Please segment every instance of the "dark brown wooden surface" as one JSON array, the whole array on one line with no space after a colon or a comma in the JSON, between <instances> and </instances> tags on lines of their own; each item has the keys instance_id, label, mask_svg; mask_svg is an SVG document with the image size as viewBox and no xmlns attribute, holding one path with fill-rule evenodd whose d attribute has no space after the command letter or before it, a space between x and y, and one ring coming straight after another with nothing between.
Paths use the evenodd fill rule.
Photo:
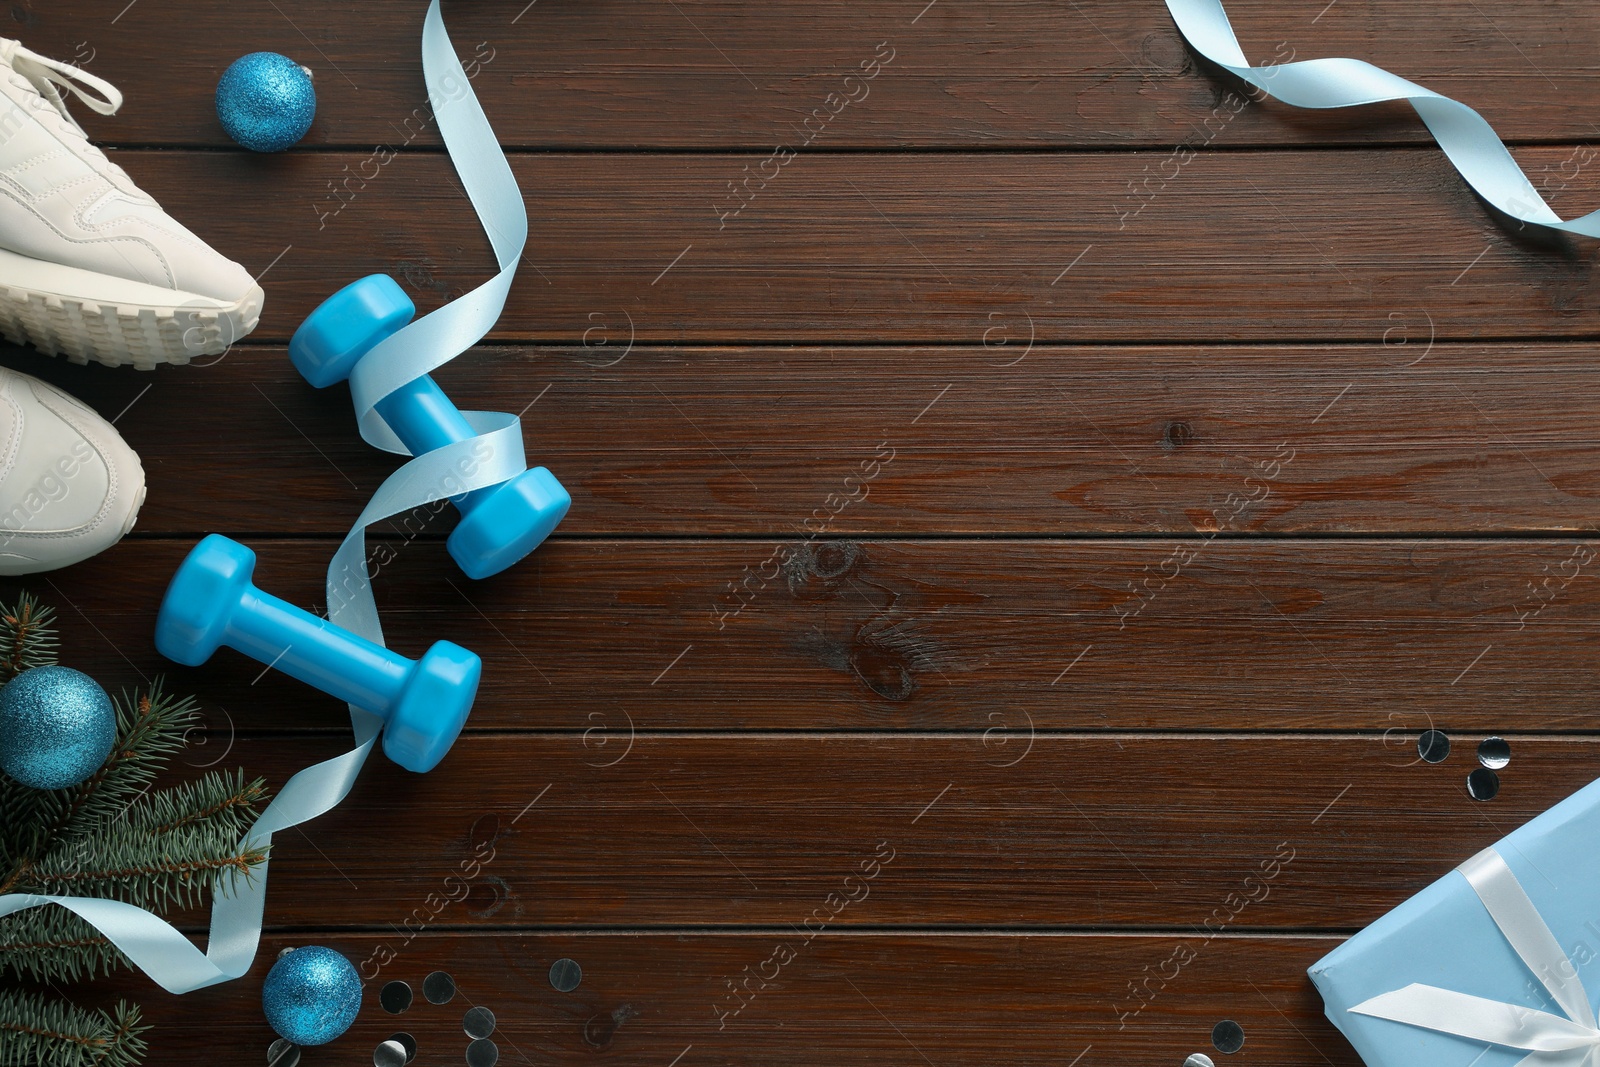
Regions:
<instances>
[{"instance_id":1,"label":"dark brown wooden surface","mask_svg":"<svg viewBox=\"0 0 1600 1067\"><path fill-rule=\"evenodd\" d=\"M1600 525L1600 372L1589 344L1427 344L1426 320L1396 321L1387 344L1320 346L1027 347L1025 334L995 332L991 347L629 348L626 320L620 314L591 333L589 346L479 348L436 375L462 407L523 407L529 460L556 470L577 501L563 534L802 536L819 506L833 535L1424 533L1578 532ZM114 414L129 435L162 433L171 449L225 455L228 462L192 470L177 484L155 481L137 527L141 534L185 534L211 528L222 510L235 530L306 535L337 529L358 511L347 492L371 493L394 465L356 435L347 387L315 391L293 371L282 348L240 346L214 366L137 377L35 357L17 363ZM858 498L831 516L830 493ZM877 473L858 490L863 463L876 460ZM219 390L237 399L224 406L211 402Z\"/></svg>"},{"instance_id":2,"label":"dark brown wooden surface","mask_svg":"<svg viewBox=\"0 0 1600 1067\"><path fill-rule=\"evenodd\" d=\"M490 657L471 728L594 731L593 741L637 730L957 730L991 734L991 746L1031 730L1359 730L1403 749L1428 725L1486 733L1593 731L1600 543L1569 540L856 540L555 540L511 573L476 584L457 574L437 538L388 536L394 561L377 573L378 599L390 645L412 656L445 637ZM226 651L201 668L177 672L153 650L151 634L164 585L193 541L132 539L40 587L61 602L68 625L66 656L105 675L174 675L251 731L335 729L340 719L293 681ZM323 603L329 541L247 539L260 553L257 576L264 588L300 604Z\"/></svg>"},{"instance_id":3,"label":"dark brown wooden surface","mask_svg":"<svg viewBox=\"0 0 1600 1067\"><path fill-rule=\"evenodd\" d=\"M1189 138L1229 91L1189 54L1160 2L1007 0L979 5L909 0L774 0L756 7L733 0L675 0L674 4L540 0L536 16L524 0L459 0L444 10L465 62L480 56L474 86L504 141L518 147L632 148L737 147L771 151L885 40L893 56L859 104L848 107L816 142L822 148L1168 146ZM438 147L436 132L403 121L426 102L416 71L419 15L410 0L348 0L311 4L254 1L185 7L182 49L172 49L171 7L124 0L23 0L12 7L31 48L77 60L126 90L126 115L90 126L102 136L135 143L227 145L209 110L219 73L246 47L282 51L314 67L321 111L306 144L369 147L378 141ZM1426 0L1406 5L1306 0L1240 0L1227 8L1248 55L1257 62L1344 54L1364 58L1474 105L1514 143L1585 140L1597 132L1585 108L1600 17L1590 4L1486 6L1473 0ZM1427 135L1406 107L1362 114L1308 115L1274 104L1251 107L1226 124L1226 144L1255 145L1426 142Z\"/></svg>"},{"instance_id":4,"label":"dark brown wooden surface","mask_svg":"<svg viewBox=\"0 0 1600 1067\"><path fill-rule=\"evenodd\" d=\"M532 237L505 316L489 341L437 374L461 406L524 412L528 452L573 490L573 514L535 557L485 583L460 577L442 549L450 515L374 527L395 555L376 579L389 644L408 655L448 637L485 657L485 686L467 733L437 772L416 778L376 757L344 807L278 840L262 955L244 980L177 999L128 974L79 996L134 995L158 1025L152 1063L259 1062L271 1037L258 1007L261 976L284 945L329 943L363 966L369 1004L350 1035L305 1062L356 1065L397 1029L417 1035L425 1064L462 1063L461 1011L494 1008L503 1063L1170 1065L1203 1051L1225 1064L1354 1066L1304 970L1344 938L1594 776L1600 505L1595 246L1519 234L1473 197L1403 106L1327 115L1253 101L1186 50L1158 0L803 3L451 0L444 14L525 192ZM111 79L129 94L123 114L85 124L180 220L265 277L262 327L219 362L143 375L0 352L112 416L145 461L151 492L134 535L98 559L26 584L62 609L66 660L117 687L160 675L201 699L209 728L178 769L239 765L274 782L342 746L341 708L229 652L193 671L162 662L149 637L164 582L197 535L218 529L255 547L265 588L319 606L327 557L395 459L360 442L343 386L318 394L293 375L281 346L307 311L351 278L388 270L426 311L488 277L491 257L429 121L417 57L422 0L202 4L188 0L18 0L8 34ZM1564 215L1596 207L1599 18L1592 4L1233 2L1229 11L1252 58L1358 55L1479 107ZM302 149L261 158L232 148L210 110L215 77L240 53L283 50L316 70L319 116ZM732 192L864 60L889 53L864 99L847 107L735 216ZM1263 898L1209 939L1195 931L1259 863L1286 847L1294 855ZM384 1015L377 989L442 967L461 984L455 1003ZM801 926L854 869L885 849L895 858L813 941ZM1463 791L1477 741L1507 735L1515 755L1491 804ZM792 941L796 958L744 1007L729 986ZM1419 763L1415 738L1432 727L1456 739L1444 765ZM1245 1051L1222 1057L1209 1035L1222 1018L1245 1027ZM582 986L557 993L546 974L560 956L582 964ZM1199 952L1171 981L1148 982L1181 943ZM486 847L494 858L463 883L445 880ZM1175 143L1204 146L1172 175Z\"/></svg>"},{"instance_id":5,"label":"dark brown wooden surface","mask_svg":"<svg viewBox=\"0 0 1600 1067\"><path fill-rule=\"evenodd\" d=\"M205 1062L218 1048L253 1048L261 1023L237 1004L257 992L268 961L281 948L316 939L364 963L385 945L397 954L372 984L401 979L417 987L432 969L448 969L461 989L449 1005L416 1004L399 1017L369 1007L340 1044L312 1050L302 1062L371 1063L356 1057L397 1032L411 1033L423 1051L417 1063L448 1065L463 1063L462 1014L471 1006L489 1006L496 1013L501 1064L580 1062L618 1064L689 1062L716 1065L839 1063L852 1065L1003 1062L1041 1067L1070 1063L1180 1064L1195 1048L1209 1048L1215 1013L1224 1011L1247 1030L1246 1052L1229 1061L1360 1066L1356 1055L1324 1018L1303 970L1338 942L1332 937L1222 935L1204 944L1194 935L894 934L822 933L808 943L786 928L732 935L626 932L602 935L516 931L421 933L408 944L382 933L338 932L268 937L256 970L231 988L148 1002L154 1013L191 1024L169 1026L166 1051L177 1062ZM796 957L736 1015L723 1016L739 1003L727 986L756 972L783 945ZM1142 1011L1128 986L1160 970L1181 944L1197 954L1169 983L1149 982ZM581 960L584 983L571 995L552 992L546 976L552 961Z\"/></svg>"},{"instance_id":6,"label":"dark brown wooden surface","mask_svg":"<svg viewBox=\"0 0 1600 1067\"><path fill-rule=\"evenodd\" d=\"M1589 245L1551 247L1501 228L1434 148L1202 153L1169 182L1129 191L1172 152L799 154L736 218L727 184L759 169L764 154L533 153L514 159L533 227L523 270L492 339L580 344L630 323L638 342L884 343L921 341L968 348L975 363L1008 363L1023 343L1247 341L1257 343L1329 340L1361 342L1593 337L1600 296ZM140 150L118 154L165 204L272 283L256 341L284 340L330 289L373 271L388 271L408 285L423 310L470 289L491 274L488 245L443 155L404 152L369 181L345 177L360 172L368 153L304 152L264 160L238 153ZM1575 215L1600 196L1600 168L1590 163L1553 201ZM1547 145L1524 151L1529 167L1560 167L1573 149Z\"/></svg>"},{"instance_id":7,"label":"dark brown wooden surface","mask_svg":"<svg viewBox=\"0 0 1600 1067\"><path fill-rule=\"evenodd\" d=\"M887 857L866 898L834 914L829 927L965 927L980 930L1194 930L1270 860L1283 863L1258 900L1225 922L1227 930L1350 932L1592 779L1597 745L1509 735L1517 760L1492 808L1466 799L1457 766L1424 764L1399 737L1213 737L1198 735L972 733L908 737L833 733L750 737L697 733L628 737L624 723L606 733L479 736L452 753L452 772L419 780L376 756L350 800L314 824L283 834L284 851L272 866L273 889L283 900L305 902L282 921L325 929L399 924L422 899L474 857L480 837L494 836L493 880L447 919L451 926L524 925L542 928L730 927L798 925L845 882L880 851ZM339 751L338 740L238 739L227 758L272 779ZM1458 763L1479 737L1462 732ZM188 757L195 764L217 757L208 750ZM1403 811L1404 849L1393 826Z\"/></svg>"}]
</instances>

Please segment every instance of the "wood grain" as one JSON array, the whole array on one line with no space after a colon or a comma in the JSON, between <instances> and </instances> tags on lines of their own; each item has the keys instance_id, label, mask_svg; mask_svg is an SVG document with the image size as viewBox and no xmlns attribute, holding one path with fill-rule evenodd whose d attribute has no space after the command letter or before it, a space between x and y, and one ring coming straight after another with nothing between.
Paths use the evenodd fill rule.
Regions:
<instances>
[{"instance_id":1,"label":"wood grain","mask_svg":"<svg viewBox=\"0 0 1600 1067\"><path fill-rule=\"evenodd\" d=\"M408 656L449 637L484 655L485 680L470 727L438 771L416 777L375 756L344 806L277 839L263 952L245 980L175 999L130 976L71 994L90 1003L131 994L159 1025L152 1065L258 1062L268 1042L258 983L282 946L324 942L363 965L370 1004L353 1031L316 1062L361 1062L396 1029L416 1033L430 1063L460 1062L467 1003L496 1010L503 1063L1174 1065L1209 1046L1217 1020L1245 1026L1244 1062L1355 1067L1304 972L1334 944L1594 777L1598 526L1595 247L1522 233L1475 199L1404 106L1325 114L1252 101L1187 51L1158 0L800 3L449 0L444 14L525 194L532 234L507 311L488 341L438 374L461 406L524 412L529 454L572 488L576 507L556 538L507 575L468 583L443 552L450 516L410 515L375 530L378 599L389 644ZM255 547L262 586L296 603L325 608L324 566L346 524L397 461L359 441L343 387L317 394L290 372L282 345L311 308L354 277L389 271L427 312L487 278L492 255L437 138L419 79L420 0L17 2L9 31L126 89L123 115L85 119L90 133L182 222L263 278L268 304L259 330L222 359L148 375L73 367L5 346L0 361L62 385L103 412L142 454L151 490L135 534L94 561L19 582L62 610L65 659L115 689L165 677L206 709L177 776L235 765L272 783L344 747L343 710L231 651L192 671L161 660L150 641L163 587L194 539L216 529ZM1359 55L1481 108L1558 212L1578 216L1600 203L1592 70L1600 12L1575 0L1485 8L1471 0L1388 4L1229 0L1251 57ZM319 119L302 148L267 158L234 149L217 128L211 93L225 64L258 48L287 52L316 70ZM451 969L465 994L447 1008L383 1015L378 986ZM728 988L821 910L832 920L748 1006ZM1514 757L1491 804L1463 791L1477 741L1508 736ZM1414 755L1424 728L1450 732L1455 754L1435 767ZM844 876L887 856L864 898L838 906ZM1232 913L1243 880L1277 858L1269 894ZM582 987L556 994L545 976L559 955L582 962ZM840 109L828 95L876 55L865 95ZM1146 978L1191 940L1200 955L1154 992Z\"/></svg>"},{"instance_id":2,"label":"wood grain","mask_svg":"<svg viewBox=\"0 0 1600 1067\"><path fill-rule=\"evenodd\" d=\"M1031 730L1359 730L1379 734L1402 756L1422 730L1585 732L1595 729L1592 695L1600 681L1593 651L1600 592L1593 575L1600 546L1592 541L1092 541L552 542L510 573L475 584L457 574L438 541L389 539L375 559L380 606L390 646L413 657L439 638L457 641L485 658L485 675L471 726L485 730L563 730L618 751L629 729L962 730L985 735L997 753L1022 749ZM167 582L192 542L129 540L99 558L33 587L62 612L68 662L118 685L165 673L175 688L199 694L219 732L231 721L248 733L338 726L341 706L228 650L192 671L163 660L152 648L155 614ZM304 607L322 603L331 542L256 541L259 585Z\"/></svg>"},{"instance_id":3,"label":"wood grain","mask_svg":"<svg viewBox=\"0 0 1600 1067\"><path fill-rule=\"evenodd\" d=\"M523 411L528 462L554 471L576 500L560 535L796 536L820 529L831 535L1487 533L1590 530L1600 518L1595 425L1600 425L1600 370L1590 345L1428 345L1426 321L1396 322L1388 344L1333 346L1027 347L1026 335L996 333L987 348L629 348L626 319L598 320L586 347L481 347L435 375L461 407ZM315 392L292 370L282 348L239 347L217 365L149 376L73 366L12 348L4 361L62 386L109 416L144 457L151 491L138 523L141 534L185 535L219 526L269 534L342 535L358 505L398 463L359 439L345 386ZM429 537L450 527L452 511L426 524ZM421 518L386 528L416 535Z\"/></svg>"},{"instance_id":4,"label":"wood grain","mask_svg":"<svg viewBox=\"0 0 1600 1067\"><path fill-rule=\"evenodd\" d=\"M1232 117L1223 101L1237 87L1195 61L1160 1L1081 0L1071 6L1036 0L1002 0L988 4L774 0L755 9L736 0L678 0L676 5L545 0L472 0L445 4L444 16L474 84L502 140L519 147L726 148L770 151L776 143L797 143L795 129L831 93L863 94L858 83L843 83L886 40L894 56L857 104L849 105L813 143L823 148L1168 146L1185 141L1267 146L1427 140L1426 131L1407 107L1311 114L1270 103ZM32 49L83 64L130 94L124 113L108 121L90 115L95 136L126 144L227 144L213 113L212 93L222 71L242 50L280 50L315 69L320 110L306 143L368 148L377 143L437 146L420 77L418 38L422 9L406 0L343 0L313 5L247 0L226 6L194 5L186 19L183 49L173 50L170 19L152 4L122 12L127 0L17 3L18 30ZM1248 55L1259 64L1290 57L1358 56L1478 107L1506 138L1523 141L1591 140L1599 104L1591 73L1600 20L1592 4L1569 0L1485 8L1471 0L1420 0L1406 5L1236 0L1227 6Z\"/></svg>"},{"instance_id":5,"label":"wood grain","mask_svg":"<svg viewBox=\"0 0 1600 1067\"><path fill-rule=\"evenodd\" d=\"M1211 1052L1210 1029L1224 1017L1240 1023L1247 1038L1241 1061L1297 1067L1358 1067L1359 1061L1325 1018L1304 970L1338 942L1322 937L1218 937L1201 947L1195 937L1006 934L975 936L825 933L806 942L786 931L743 934L631 933L605 936L509 930L480 935L428 931L405 945L390 937L398 957L379 969L372 954L386 934L306 933L268 937L254 972L237 982L178 998L148 1000L159 1048L175 1062L259 1062L268 1039L259 1020L259 983L279 949L317 939L361 962L373 959L362 1016L339 1044L307 1052L322 1061L365 1062L373 1047L399 1030L413 1034L423 1063L462 1063L462 1013L475 1004L495 1011L501 1064L640 1063L807 1065L824 1062L853 1065L947 1063L1003 1059L1007 1064L1107 1067L1129 1063L1179 1064L1191 1052ZM781 944L795 949L795 959L753 996L737 1015L719 1016L738 1004L726 986L754 974ZM1181 941L1198 952L1170 983L1149 982L1141 1002L1128 985L1158 971ZM460 992L448 1006L429 1005L421 996L422 979L436 968L452 973ZM376 1004L379 988L396 979L416 990L414 1006L401 1016L387 1015ZM571 994L553 991L547 977L551 962L565 957L580 963L583 983ZM142 992L126 980L107 992Z\"/></svg>"},{"instance_id":6,"label":"wood grain","mask_svg":"<svg viewBox=\"0 0 1600 1067\"><path fill-rule=\"evenodd\" d=\"M461 742L436 771L418 777L375 754L351 796L333 813L276 839L268 923L388 930L424 920L469 926L568 928L799 926L809 917L830 927L1191 931L1208 923L1229 930L1355 932L1594 778L1595 743L1509 735L1514 759L1492 804L1470 799L1464 787L1478 737L1458 735L1451 759L1433 766L1380 737L1054 734L991 744L982 736L641 734L628 749L619 730L603 748L580 736L476 735ZM250 739L226 758L273 781L349 746L346 739ZM485 866L471 895L434 921L423 898L476 861ZM846 877L871 869L880 866L867 898ZM1277 865L1267 891L1243 884Z\"/></svg>"},{"instance_id":7,"label":"wood grain","mask_svg":"<svg viewBox=\"0 0 1600 1067\"><path fill-rule=\"evenodd\" d=\"M795 157L755 200L733 200L726 187L753 161L732 155L538 154L513 160L531 216L532 236L510 302L492 338L581 345L597 325L630 317L639 343L927 342L978 346L1003 334L1045 343L1347 340L1377 345L1401 332L1443 340L1589 337L1600 305L1590 248L1536 246L1495 222L1437 151L1419 148L1388 151L1213 153L1146 187L1141 171L1166 153L1035 156L915 153ZM117 158L178 217L265 279L268 302L254 341L283 340L332 291L367 272L386 271L407 282L425 311L485 280L492 260L483 234L443 156L410 154L341 184L364 157L336 152L245 158L244 153L129 152ZM1569 211L1600 190L1598 168L1556 204ZM1559 163L1568 148L1528 148L1529 158Z\"/></svg>"}]
</instances>

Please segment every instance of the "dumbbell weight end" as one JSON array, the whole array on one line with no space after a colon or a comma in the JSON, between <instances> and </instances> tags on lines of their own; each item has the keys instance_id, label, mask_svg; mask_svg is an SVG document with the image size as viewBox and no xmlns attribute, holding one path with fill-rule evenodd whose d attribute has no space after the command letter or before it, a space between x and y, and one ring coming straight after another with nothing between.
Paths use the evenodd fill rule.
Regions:
<instances>
[{"instance_id":1,"label":"dumbbell weight end","mask_svg":"<svg viewBox=\"0 0 1600 1067\"><path fill-rule=\"evenodd\" d=\"M572 498L550 471L540 466L523 472L508 481L462 494L449 494L463 518L447 542L447 549L466 575L479 580L511 567L543 542L568 512ZM373 348L411 321L416 309L399 285L386 274L374 274L353 282L329 297L303 321L290 342L290 361L312 386L323 388L348 379L361 359ZM395 389L376 404L376 411L414 456L475 437L476 431L430 376L425 374Z\"/></svg>"},{"instance_id":2,"label":"dumbbell weight end","mask_svg":"<svg viewBox=\"0 0 1600 1067\"><path fill-rule=\"evenodd\" d=\"M482 665L477 655L449 641L437 642L415 662L258 589L252 582L255 556L249 548L213 533L201 541L180 566L166 593L157 622L156 646L164 656L191 667L205 662L223 644L385 719L384 749L389 758L410 770L427 771L442 759L465 722L474 700Z\"/></svg>"},{"instance_id":3,"label":"dumbbell weight end","mask_svg":"<svg viewBox=\"0 0 1600 1067\"><path fill-rule=\"evenodd\" d=\"M505 482L449 497L460 513L460 521L447 540L446 548L465 574L474 579L487 578L512 566L541 545L569 511L572 497L547 468L537 467L523 471ZM378 402L376 409L393 428L403 428L402 440L416 455L477 436L475 431L430 376L423 374Z\"/></svg>"}]
</instances>

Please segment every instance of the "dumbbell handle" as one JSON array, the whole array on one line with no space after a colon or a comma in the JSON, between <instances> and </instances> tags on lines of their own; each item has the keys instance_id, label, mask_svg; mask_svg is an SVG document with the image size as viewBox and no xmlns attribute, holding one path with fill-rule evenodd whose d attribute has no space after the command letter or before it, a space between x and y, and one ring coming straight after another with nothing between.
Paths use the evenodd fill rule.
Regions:
<instances>
[{"instance_id":1,"label":"dumbbell handle","mask_svg":"<svg viewBox=\"0 0 1600 1067\"><path fill-rule=\"evenodd\" d=\"M224 645L384 719L383 748L392 760L411 771L426 772L438 764L458 737L469 716L481 677L481 660L471 652L449 641L437 641L414 661L260 590L252 581L256 559L252 550L219 534L209 534L196 545L175 572L163 598L156 622L155 645L163 655L191 667L204 663Z\"/></svg>"},{"instance_id":2,"label":"dumbbell handle","mask_svg":"<svg viewBox=\"0 0 1600 1067\"><path fill-rule=\"evenodd\" d=\"M386 396L375 405L376 410L414 456L458 442L470 439L478 435L456 406L429 375L423 374ZM494 487L474 491L450 498L464 513L471 510L478 500L490 494Z\"/></svg>"},{"instance_id":3,"label":"dumbbell handle","mask_svg":"<svg viewBox=\"0 0 1600 1067\"><path fill-rule=\"evenodd\" d=\"M386 717L416 664L412 661L250 585L242 592L236 609L229 616L222 643L347 702Z\"/></svg>"},{"instance_id":4,"label":"dumbbell handle","mask_svg":"<svg viewBox=\"0 0 1600 1067\"><path fill-rule=\"evenodd\" d=\"M451 497L462 517L445 544L451 556L471 578L484 578L509 568L543 542L568 511L572 496L546 468L524 468L495 484L462 493L460 481ZM349 379L364 359L413 320L415 306L391 277L382 274L365 277L336 292L314 310L294 333L289 350L292 363L311 385L321 389ZM400 385L375 402L374 409L406 449L417 457L466 443L478 436L468 419L427 374ZM459 472L468 477L473 461L459 456ZM446 472L439 487L441 496L457 474ZM500 470L507 470L518 457L500 456ZM481 460L492 463L493 456L479 456Z\"/></svg>"}]
</instances>

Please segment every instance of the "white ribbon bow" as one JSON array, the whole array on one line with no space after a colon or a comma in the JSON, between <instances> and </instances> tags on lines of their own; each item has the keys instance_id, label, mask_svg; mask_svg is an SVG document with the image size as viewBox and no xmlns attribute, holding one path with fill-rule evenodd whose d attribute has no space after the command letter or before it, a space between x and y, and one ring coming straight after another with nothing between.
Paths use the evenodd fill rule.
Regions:
<instances>
[{"instance_id":1,"label":"white ribbon bow","mask_svg":"<svg viewBox=\"0 0 1600 1067\"><path fill-rule=\"evenodd\" d=\"M1458 867L1512 948L1544 986L1567 1017L1418 983L1355 1004L1349 1011L1531 1053L1517 1067L1600 1067L1600 1029L1576 969L1500 854L1489 847Z\"/></svg>"}]
</instances>

